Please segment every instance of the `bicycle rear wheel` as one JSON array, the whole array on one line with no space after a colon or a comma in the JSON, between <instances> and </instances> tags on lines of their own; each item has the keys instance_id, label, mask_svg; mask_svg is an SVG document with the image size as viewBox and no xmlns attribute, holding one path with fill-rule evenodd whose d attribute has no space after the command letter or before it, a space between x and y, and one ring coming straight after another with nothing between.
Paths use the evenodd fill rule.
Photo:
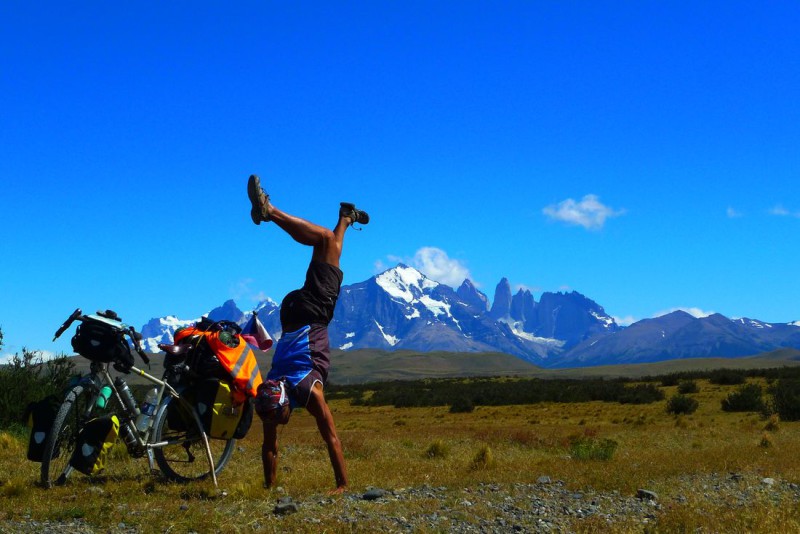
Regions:
<instances>
[{"instance_id":1,"label":"bicycle rear wheel","mask_svg":"<svg viewBox=\"0 0 800 534\"><path fill-rule=\"evenodd\" d=\"M157 443L166 442L166 445L154 449L154 456L157 464L166 477L176 482L185 482L207 478L211 473L203 440L195 421L192 408L173 398L168 398L160 406L154 422L152 442ZM218 439L208 438L214 465L215 474L219 474L231 457L235 444L235 439Z\"/></svg>"},{"instance_id":2,"label":"bicycle rear wheel","mask_svg":"<svg viewBox=\"0 0 800 534\"><path fill-rule=\"evenodd\" d=\"M58 411L46 442L41 467L41 483L46 489L56 485L63 485L74 469L69 464L70 458L76 446L78 433L83 426L89 419L94 406L94 395L82 385L77 385L68 392L64 401Z\"/></svg>"}]
</instances>

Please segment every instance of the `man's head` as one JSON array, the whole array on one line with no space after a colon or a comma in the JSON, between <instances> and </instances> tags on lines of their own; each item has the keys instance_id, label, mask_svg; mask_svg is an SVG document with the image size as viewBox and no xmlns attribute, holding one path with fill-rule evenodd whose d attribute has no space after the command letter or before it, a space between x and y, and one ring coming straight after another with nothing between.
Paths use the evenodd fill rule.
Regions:
<instances>
[{"instance_id":1,"label":"man's head","mask_svg":"<svg viewBox=\"0 0 800 534\"><path fill-rule=\"evenodd\" d=\"M278 380L266 379L258 388L255 400L255 411L264 422L275 424L286 424L291 414L291 410L288 392L288 383L283 379Z\"/></svg>"}]
</instances>

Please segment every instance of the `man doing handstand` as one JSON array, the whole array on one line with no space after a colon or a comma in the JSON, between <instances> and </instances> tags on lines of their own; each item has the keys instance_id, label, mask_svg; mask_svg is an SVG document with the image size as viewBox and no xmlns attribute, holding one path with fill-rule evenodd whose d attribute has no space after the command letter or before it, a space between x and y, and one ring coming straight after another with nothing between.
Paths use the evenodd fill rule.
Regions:
<instances>
[{"instance_id":1,"label":"man doing handstand","mask_svg":"<svg viewBox=\"0 0 800 534\"><path fill-rule=\"evenodd\" d=\"M289 292L281 303L280 314L282 334L276 346L268 379L277 380L286 378L291 406L305 407L315 419L321 436L326 443L336 482L336 489L331 493L343 493L347 486L347 474L341 444L338 438L333 418L323 394L330 364L330 348L327 328L332 318L343 278L339 265L345 231L354 223L367 224L370 216L349 203L341 203L338 221L334 229L330 230L284 212L275 207L261 187L258 176L251 175L248 182L248 196L252 204L251 217L256 225L270 220L289 234L295 241L314 248L303 288ZM290 408L286 405L279 414L259 412L263 422L264 438L262 457L266 487L271 487L276 481L278 448L277 439L277 425L288 422Z\"/></svg>"}]
</instances>

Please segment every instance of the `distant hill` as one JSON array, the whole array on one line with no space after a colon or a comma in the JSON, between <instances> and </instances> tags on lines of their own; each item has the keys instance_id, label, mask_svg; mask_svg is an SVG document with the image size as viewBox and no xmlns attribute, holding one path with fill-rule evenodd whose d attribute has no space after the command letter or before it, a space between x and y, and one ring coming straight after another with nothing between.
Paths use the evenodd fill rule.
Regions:
<instances>
[{"instance_id":1,"label":"distant hill","mask_svg":"<svg viewBox=\"0 0 800 534\"><path fill-rule=\"evenodd\" d=\"M561 369L544 369L507 354L497 353L470 353L395 351L379 351L363 349L352 351L333 351L332 358L331 382L337 384L348 384L398 380L411 380L429 378L506 376L573 379L592 378L635 378L668 374L677 372L720 369L742 369L777 368L787 366L800 366L800 349L783 349L744 358L698 358L671 360L642 364L627 364ZM137 359L137 366L159 378L163 375L163 353L151 355L151 366L149 370ZM258 362L264 377L270 368L271 354L257 351ZM77 372L88 373L89 361L81 357L75 357ZM148 383L140 377L130 374L126 380L131 384Z\"/></svg>"}]
</instances>

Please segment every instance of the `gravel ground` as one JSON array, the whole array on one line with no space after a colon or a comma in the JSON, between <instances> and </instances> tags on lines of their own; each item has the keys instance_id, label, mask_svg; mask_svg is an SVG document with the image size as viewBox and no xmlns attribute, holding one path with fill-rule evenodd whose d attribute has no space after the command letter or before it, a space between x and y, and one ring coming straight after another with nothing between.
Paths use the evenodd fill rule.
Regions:
<instances>
[{"instance_id":1,"label":"gravel ground","mask_svg":"<svg viewBox=\"0 0 800 534\"><path fill-rule=\"evenodd\" d=\"M456 488L426 486L391 490L374 488L364 493L352 493L338 499L316 496L298 502L284 496L262 523L252 525L253 529L267 528L281 530L281 524L291 516L294 525L299 517L311 532L324 520L329 526L331 518L345 531L357 528L362 520L379 521L382 530L393 532L435 531L459 533L568 532L588 519L612 532L615 525L640 525L643 531L647 525L656 524L660 510L667 503L681 505L690 499L707 503L709 507L722 506L745 506L757 500L762 503L765 497L776 502L799 502L800 486L774 479L734 474L688 475L680 478L668 496L660 496L643 488L635 495L623 495L615 491L601 492L588 489L579 492L567 488L565 482L544 476L534 484L481 484L476 487ZM0 532L71 534L106 532L126 534L139 532L133 527L121 523L110 529L91 526L81 520L55 522L29 520L0 522Z\"/></svg>"}]
</instances>

